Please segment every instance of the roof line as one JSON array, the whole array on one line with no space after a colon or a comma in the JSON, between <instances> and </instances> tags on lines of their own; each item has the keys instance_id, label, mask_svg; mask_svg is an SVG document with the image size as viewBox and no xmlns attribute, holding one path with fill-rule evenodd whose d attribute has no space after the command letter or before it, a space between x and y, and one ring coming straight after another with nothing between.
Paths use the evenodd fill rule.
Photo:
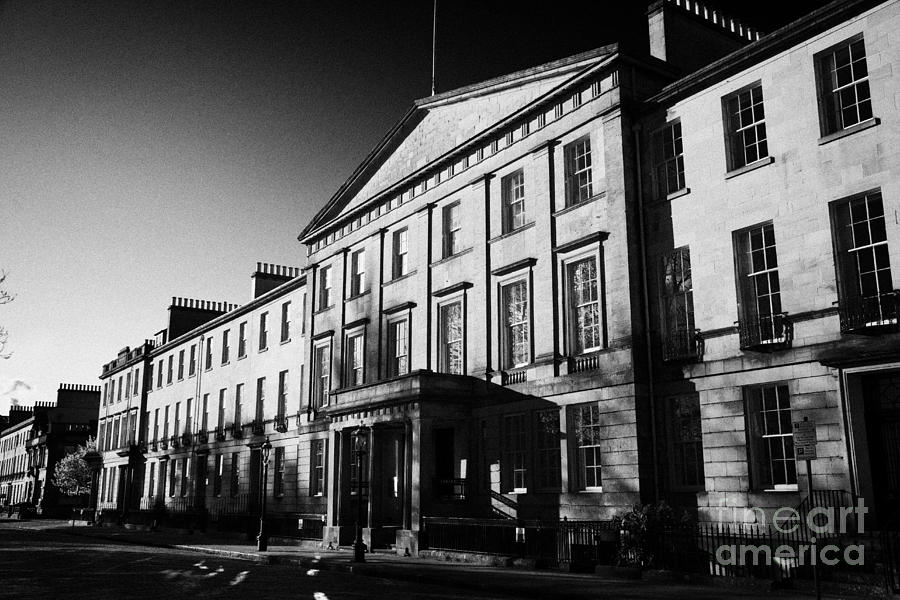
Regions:
<instances>
[{"instance_id":1,"label":"roof line","mask_svg":"<svg viewBox=\"0 0 900 600\"><path fill-rule=\"evenodd\" d=\"M509 83L532 76L611 53L616 52L619 44L612 43L577 54L513 72L430 96L414 100L414 105L421 107L426 107L432 104L442 103L446 100L457 98L461 100L468 96L479 95L472 92L488 92L490 88L496 87L505 83Z\"/></svg>"},{"instance_id":2,"label":"roof line","mask_svg":"<svg viewBox=\"0 0 900 600\"><path fill-rule=\"evenodd\" d=\"M303 229L296 239L301 242L322 225L322 220L333 207L340 201L347 189L357 181L405 124L419 111L426 111L429 107L454 98L461 100L477 92L485 93L501 85L546 72L614 53L618 50L618 44L609 44L595 49L495 78L446 92L433 97L418 99L402 118L396 123L319 211L313 217ZM469 140L477 138L478 134ZM436 159L443 158L446 154Z\"/></svg>"},{"instance_id":3,"label":"roof line","mask_svg":"<svg viewBox=\"0 0 900 600\"><path fill-rule=\"evenodd\" d=\"M718 78L723 77L736 70L742 69L746 63L762 60L783 48L792 46L809 37L822 29L843 21L847 15L860 9L870 8L882 3L882 0L836 0L809 13L741 48L669 84L656 94L645 101L648 105L673 100L692 93L716 82Z\"/></svg>"},{"instance_id":4,"label":"roof line","mask_svg":"<svg viewBox=\"0 0 900 600\"><path fill-rule=\"evenodd\" d=\"M346 190L362 173L369 164L374 161L377 156L394 136L412 116L418 110L414 104L406 112L389 130L356 168L347 179L335 192L331 197L313 216L297 237L299 242L313 230L320 219L324 217Z\"/></svg>"}]
</instances>

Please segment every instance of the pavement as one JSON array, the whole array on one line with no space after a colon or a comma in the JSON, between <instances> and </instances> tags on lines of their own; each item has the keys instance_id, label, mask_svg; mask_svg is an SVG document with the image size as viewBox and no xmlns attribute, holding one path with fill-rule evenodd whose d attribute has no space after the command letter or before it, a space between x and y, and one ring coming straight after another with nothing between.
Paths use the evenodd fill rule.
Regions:
<instances>
[{"instance_id":1,"label":"pavement","mask_svg":"<svg viewBox=\"0 0 900 600\"><path fill-rule=\"evenodd\" d=\"M773 597L785 599L815 597L808 592L795 590L770 590L766 583L758 581L755 587L735 586L736 581L725 578L712 578L705 584L683 581L671 574L636 580L611 575L577 574L554 570L533 570L478 565L376 552L367 554L365 563L355 563L350 549L330 550L305 549L295 545L270 545L266 552L257 551L255 543L240 541L211 533L191 533L168 531L139 531L116 527L72 527L65 521L40 520L30 521L0 521L0 528L49 530L73 536L152 547L169 548L266 564L291 565L307 570L333 571L476 591L497 593L518 598L564 598L568 600L584 598L624 597L639 598L676 597L697 600L707 598L754 598ZM826 595L827 598L854 597L845 595Z\"/></svg>"}]
</instances>

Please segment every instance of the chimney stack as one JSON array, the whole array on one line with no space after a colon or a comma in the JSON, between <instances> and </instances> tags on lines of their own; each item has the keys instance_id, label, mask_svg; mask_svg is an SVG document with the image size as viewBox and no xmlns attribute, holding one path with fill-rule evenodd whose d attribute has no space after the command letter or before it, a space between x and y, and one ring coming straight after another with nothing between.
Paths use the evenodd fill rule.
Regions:
<instances>
[{"instance_id":1,"label":"chimney stack","mask_svg":"<svg viewBox=\"0 0 900 600\"><path fill-rule=\"evenodd\" d=\"M252 300L299 276L300 272L299 267L293 267L256 262L256 269L251 276L251 288Z\"/></svg>"},{"instance_id":2,"label":"chimney stack","mask_svg":"<svg viewBox=\"0 0 900 600\"><path fill-rule=\"evenodd\" d=\"M647 12L651 55L665 61L685 72L694 71L760 38L759 31L706 6L696 0L656 0L649 7Z\"/></svg>"}]
</instances>

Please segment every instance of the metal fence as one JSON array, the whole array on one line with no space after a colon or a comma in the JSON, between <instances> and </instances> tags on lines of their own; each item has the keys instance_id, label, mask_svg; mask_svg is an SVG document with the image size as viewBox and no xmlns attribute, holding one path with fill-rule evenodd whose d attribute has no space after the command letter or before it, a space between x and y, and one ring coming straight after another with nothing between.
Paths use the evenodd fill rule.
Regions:
<instances>
[{"instance_id":1,"label":"metal fence","mask_svg":"<svg viewBox=\"0 0 900 600\"><path fill-rule=\"evenodd\" d=\"M637 532L619 531L613 521L570 521L546 522L503 519L481 519L426 517L423 521L421 548L425 549L527 558L561 566L620 564L708 575L776 580L813 578L812 553L816 554L819 577L826 581L883 581L887 590L900 590L900 532L892 531L854 533L849 535L819 534L799 522L787 522L778 527L772 525L704 523L657 527ZM804 518L812 506L843 506L850 497L839 493L824 491L799 509ZM846 551L855 552L854 548L863 548L864 558L859 564L847 559ZM833 565L822 564L822 549L825 544L832 545L827 557L840 559Z\"/></svg>"},{"instance_id":2,"label":"metal fence","mask_svg":"<svg viewBox=\"0 0 900 600\"><path fill-rule=\"evenodd\" d=\"M615 531L611 521L561 521L549 522L500 519L481 519L426 517L423 521L423 549L477 553L535 559L554 564L568 564L586 562L607 562L611 560L615 545Z\"/></svg>"},{"instance_id":3,"label":"metal fence","mask_svg":"<svg viewBox=\"0 0 900 600\"><path fill-rule=\"evenodd\" d=\"M218 521L222 516L229 515L242 515L249 514L250 496L247 492L233 496L223 496L212 498L207 501L207 507L211 521Z\"/></svg>"}]
</instances>

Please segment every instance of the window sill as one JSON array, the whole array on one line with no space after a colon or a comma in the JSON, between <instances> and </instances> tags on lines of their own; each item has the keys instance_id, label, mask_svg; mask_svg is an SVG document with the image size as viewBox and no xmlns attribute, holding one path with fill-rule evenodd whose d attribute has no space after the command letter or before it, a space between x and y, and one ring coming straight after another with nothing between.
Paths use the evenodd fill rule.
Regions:
<instances>
[{"instance_id":1,"label":"window sill","mask_svg":"<svg viewBox=\"0 0 900 600\"><path fill-rule=\"evenodd\" d=\"M736 177L743 174L763 167L773 163L775 158L771 155L744 166L727 172L725 175L726 180Z\"/></svg>"},{"instance_id":2,"label":"window sill","mask_svg":"<svg viewBox=\"0 0 900 600\"><path fill-rule=\"evenodd\" d=\"M797 484L781 487L757 490L757 492L762 493L774 493L778 494L783 493L797 493L799 490Z\"/></svg>"},{"instance_id":3,"label":"window sill","mask_svg":"<svg viewBox=\"0 0 900 600\"><path fill-rule=\"evenodd\" d=\"M558 217L565 214L596 201L606 195L606 191L602 191L589 198L573 204L568 205L552 214L553 217Z\"/></svg>"},{"instance_id":4,"label":"window sill","mask_svg":"<svg viewBox=\"0 0 900 600\"><path fill-rule=\"evenodd\" d=\"M248 357L247 356L245 353L245 355L239 356L237 358L238 361L242 360Z\"/></svg>"},{"instance_id":5,"label":"window sill","mask_svg":"<svg viewBox=\"0 0 900 600\"><path fill-rule=\"evenodd\" d=\"M469 247L460 251L456 253L445 257L439 260L435 261L430 264L430 267L434 267L441 264L445 263L469 253L473 251L473 247Z\"/></svg>"},{"instance_id":6,"label":"window sill","mask_svg":"<svg viewBox=\"0 0 900 600\"><path fill-rule=\"evenodd\" d=\"M600 487L588 487L586 488L578 491L581 493L602 493L604 488Z\"/></svg>"},{"instance_id":7,"label":"window sill","mask_svg":"<svg viewBox=\"0 0 900 600\"><path fill-rule=\"evenodd\" d=\"M260 348L258 351L258 353L262 353L267 351L268 349L268 347L263 347L265 348Z\"/></svg>"},{"instance_id":8,"label":"window sill","mask_svg":"<svg viewBox=\"0 0 900 600\"><path fill-rule=\"evenodd\" d=\"M391 285L398 282L416 275L417 271L415 270L410 272L392 279L392 280L382 283L381 286L383 288Z\"/></svg>"},{"instance_id":9,"label":"window sill","mask_svg":"<svg viewBox=\"0 0 900 600\"><path fill-rule=\"evenodd\" d=\"M333 304L322 308L321 308L313 312L314 317L315 316L328 311L334 308L334 304Z\"/></svg>"},{"instance_id":10,"label":"window sill","mask_svg":"<svg viewBox=\"0 0 900 600\"><path fill-rule=\"evenodd\" d=\"M880 118L874 118L874 117L867 120L847 128L829 134L821 137L818 141L818 145L824 145L828 143L851 135L856 133L876 126L880 124Z\"/></svg>"},{"instance_id":11,"label":"window sill","mask_svg":"<svg viewBox=\"0 0 900 600\"><path fill-rule=\"evenodd\" d=\"M230 361L224 361L226 362L222 362L220 366L222 366L222 367L230 365Z\"/></svg>"},{"instance_id":12,"label":"window sill","mask_svg":"<svg viewBox=\"0 0 900 600\"><path fill-rule=\"evenodd\" d=\"M351 295L346 298L347 301L350 301L358 299L367 295L370 294L370 290L365 290L365 291L355 294Z\"/></svg>"},{"instance_id":13,"label":"window sill","mask_svg":"<svg viewBox=\"0 0 900 600\"><path fill-rule=\"evenodd\" d=\"M675 191L668 194L665 199L669 201L688 195L691 190L687 186L683 188Z\"/></svg>"},{"instance_id":14,"label":"window sill","mask_svg":"<svg viewBox=\"0 0 900 600\"><path fill-rule=\"evenodd\" d=\"M535 226L535 222L533 221L518 228L504 233L489 240L488 239L488 243L491 244L498 241L512 236Z\"/></svg>"},{"instance_id":15,"label":"window sill","mask_svg":"<svg viewBox=\"0 0 900 600\"><path fill-rule=\"evenodd\" d=\"M291 342L292 340L292 338L288 338L280 341L280 345L285 345Z\"/></svg>"}]
</instances>

